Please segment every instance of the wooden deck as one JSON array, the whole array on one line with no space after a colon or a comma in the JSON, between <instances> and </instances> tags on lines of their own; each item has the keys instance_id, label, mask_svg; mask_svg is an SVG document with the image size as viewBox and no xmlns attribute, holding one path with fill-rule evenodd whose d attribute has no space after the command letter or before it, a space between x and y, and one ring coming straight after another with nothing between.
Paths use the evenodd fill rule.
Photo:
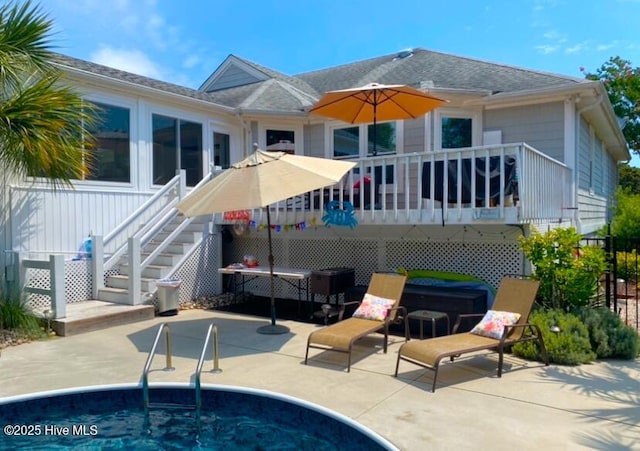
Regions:
<instances>
[{"instance_id":1,"label":"wooden deck","mask_svg":"<svg viewBox=\"0 0 640 451\"><path fill-rule=\"evenodd\" d=\"M80 302L67 304L66 309L66 317L62 319L53 320L51 327L59 336L68 336L91 331L104 329L113 326L151 319L155 317L155 307L152 305L140 305L132 306L94 300Z\"/></svg>"}]
</instances>

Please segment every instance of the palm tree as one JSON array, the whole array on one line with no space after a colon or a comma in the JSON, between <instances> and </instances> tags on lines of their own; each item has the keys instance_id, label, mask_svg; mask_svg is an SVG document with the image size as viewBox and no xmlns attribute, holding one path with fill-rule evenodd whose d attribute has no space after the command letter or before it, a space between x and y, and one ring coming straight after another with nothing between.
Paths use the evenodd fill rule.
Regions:
<instances>
[{"instance_id":1,"label":"palm tree","mask_svg":"<svg viewBox=\"0 0 640 451\"><path fill-rule=\"evenodd\" d=\"M0 6L0 272L0 280L10 265L15 271L15 266L4 250L10 249L9 227L10 211L8 187L9 183L27 176L44 177L44 181L55 189L65 186L71 187L73 179L81 179L91 165L91 154L86 151L88 145L93 141L84 130L95 123L95 107L83 102L79 94L63 84L62 72L55 64L56 54L51 51L52 21L28 0L21 4L13 0Z\"/></svg>"},{"instance_id":2,"label":"palm tree","mask_svg":"<svg viewBox=\"0 0 640 451\"><path fill-rule=\"evenodd\" d=\"M9 175L26 176L42 176L55 188L63 185L70 186L73 179L81 179L90 164L90 155L85 150L89 140L84 130L87 125L95 122L95 112L92 106L83 102L81 96L61 83L62 72L55 66L55 54L51 51L50 37L52 30L52 23L38 6L33 6L29 0L20 5L15 0L0 7L0 165Z\"/></svg>"}]
</instances>

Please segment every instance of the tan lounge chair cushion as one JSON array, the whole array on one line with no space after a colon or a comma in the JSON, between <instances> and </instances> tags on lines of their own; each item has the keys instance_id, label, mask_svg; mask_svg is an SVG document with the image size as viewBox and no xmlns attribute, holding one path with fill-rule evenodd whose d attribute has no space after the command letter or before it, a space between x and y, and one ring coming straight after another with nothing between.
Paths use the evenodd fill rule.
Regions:
<instances>
[{"instance_id":1,"label":"tan lounge chair cushion","mask_svg":"<svg viewBox=\"0 0 640 451\"><path fill-rule=\"evenodd\" d=\"M486 350L499 345L499 340L469 333L461 333L452 335L433 338L426 340L412 340L402 345L401 353L404 358L412 359L433 367L444 357L481 350Z\"/></svg>"},{"instance_id":2,"label":"tan lounge chair cushion","mask_svg":"<svg viewBox=\"0 0 640 451\"><path fill-rule=\"evenodd\" d=\"M344 351L349 351L351 344L354 341L374 331L384 327L384 322L380 321L357 318L352 317L311 333L310 342L318 345L322 345Z\"/></svg>"}]
</instances>

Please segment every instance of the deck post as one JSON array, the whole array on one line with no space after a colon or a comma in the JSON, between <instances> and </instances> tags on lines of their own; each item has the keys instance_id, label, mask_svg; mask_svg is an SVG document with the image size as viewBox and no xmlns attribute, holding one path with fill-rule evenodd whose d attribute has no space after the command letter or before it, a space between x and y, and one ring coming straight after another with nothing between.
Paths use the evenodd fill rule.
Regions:
<instances>
[{"instance_id":1,"label":"deck post","mask_svg":"<svg viewBox=\"0 0 640 451\"><path fill-rule=\"evenodd\" d=\"M102 236L96 235L91 235L92 245L91 266L92 272L92 299L98 299L99 290L104 288L104 241Z\"/></svg>"},{"instance_id":2,"label":"deck post","mask_svg":"<svg viewBox=\"0 0 640 451\"><path fill-rule=\"evenodd\" d=\"M63 255L50 255L49 261L50 265L50 280L51 300L51 304L54 315L53 318L58 319L66 317L65 279L65 264Z\"/></svg>"},{"instance_id":3,"label":"deck post","mask_svg":"<svg viewBox=\"0 0 640 451\"><path fill-rule=\"evenodd\" d=\"M129 276L128 281L129 301L130 305L136 305L140 304L141 294L141 268L140 270L141 260L140 252L141 250L140 239L135 237L128 238L128 256Z\"/></svg>"}]
</instances>

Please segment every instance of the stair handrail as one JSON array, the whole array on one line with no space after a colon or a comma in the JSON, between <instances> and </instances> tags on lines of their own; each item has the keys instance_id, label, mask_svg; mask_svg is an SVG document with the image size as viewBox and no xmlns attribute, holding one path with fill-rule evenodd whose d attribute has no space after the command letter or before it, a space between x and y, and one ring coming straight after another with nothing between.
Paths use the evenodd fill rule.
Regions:
<instances>
[{"instance_id":1,"label":"stair handrail","mask_svg":"<svg viewBox=\"0 0 640 451\"><path fill-rule=\"evenodd\" d=\"M172 365L171 352L170 329L168 323L162 323L159 327L151 349L149 353L143 370L142 377L143 399L143 404L145 412L145 417L147 417L149 408L149 388L148 375L154 355L155 355L158 343L163 331L165 332L166 342L166 365L163 371L174 371L175 369Z\"/></svg>"},{"instance_id":2,"label":"stair handrail","mask_svg":"<svg viewBox=\"0 0 640 451\"><path fill-rule=\"evenodd\" d=\"M161 242L158 246L146 259L142 260L141 254L145 245L147 244L158 235L164 227L178 215L178 211L175 206L179 200L173 199L161 213L157 215L151 226L144 227L139 231L127 240L127 247L129 266L129 281L128 285L130 304L135 305L139 303L141 288L141 276L142 272L150 263L157 256L193 221L193 218L188 218L184 221ZM211 179L213 173L209 172L187 195L181 197L186 198ZM181 172L184 178L184 169Z\"/></svg>"},{"instance_id":3,"label":"stair handrail","mask_svg":"<svg viewBox=\"0 0 640 451\"><path fill-rule=\"evenodd\" d=\"M180 199L175 199L171 202L156 216L156 220L150 225L144 227L135 233L133 237L140 240L140 247L141 249L152 240L163 230L165 226L175 219L178 215L178 210L174 207ZM181 222L177 228L173 231L152 251L148 257L141 261L140 267L142 272L150 263L156 257L193 221L192 217L186 218ZM211 179L213 173L209 173L184 197L186 198Z\"/></svg>"},{"instance_id":4,"label":"stair handrail","mask_svg":"<svg viewBox=\"0 0 640 451\"><path fill-rule=\"evenodd\" d=\"M218 330L216 325L212 322L208 328L196 369L195 376L195 387L196 409L196 416L199 421L202 403L201 390L201 383L200 379L205 357L206 349L213 332L212 341L213 367L210 373L218 374L223 371L219 367L219 362L218 357L219 353L218 342Z\"/></svg>"},{"instance_id":5,"label":"stair handrail","mask_svg":"<svg viewBox=\"0 0 640 451\"><path fill-rule=\"evenodd\" d=\"M193 220L193 218L187 218L180 223L178 227L169 234L144 260L142 260L140 265L141 271L145 269L157 256L161 254L164 250L173 240L175 238L186 229ZM145 238L141 239L141 243L146 243Z\"/></svg>"},{"instance_id":6,"label":"stair handrail","mask_svg":"<svg viewBox=\"0 0 640 451\"><path fill-rule=\"evenodd\" d=\"M130 225L153 204L160 198L169 192L170 190L180 186L180 181L183 174L182 172L175 176L165 185L139 207L127 218L108 234L104 238L105 247L113 239L122 232ZM180 193L178 191L178 197L180 197Z\"/></svg>"}]
</instances>

